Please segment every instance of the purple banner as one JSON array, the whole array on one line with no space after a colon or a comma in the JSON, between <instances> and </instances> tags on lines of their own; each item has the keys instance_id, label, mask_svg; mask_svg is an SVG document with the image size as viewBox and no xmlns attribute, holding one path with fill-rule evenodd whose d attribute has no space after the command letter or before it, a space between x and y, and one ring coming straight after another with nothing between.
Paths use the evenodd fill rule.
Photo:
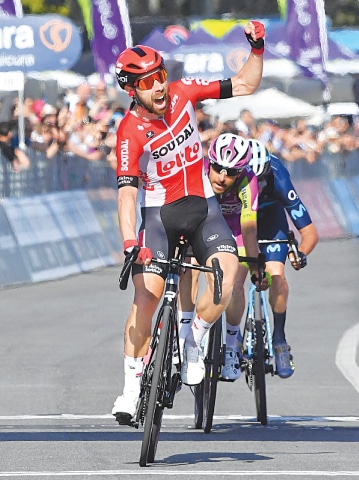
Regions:
<instances>
[{"instance_id":1,"label":"purple banner","mask_svg":"<svg viewBox=\"0 0 359 480\"><path fill-rule=\"evenodd\" d=\"M286 36L290 49L290 56L302 69L305 76L318 78L326 87L328 83L326 68L326 63L328 55L328 47L324 4L324 0L288 0L287 5L287 13Z\"/></svg>"},{"instance_id":2,"label":"purple banner","mask_svg":"<svg viewBox=\"0 0 359 480\"><path fill-rule=\"evenodd\" d=\"M21 0L0 0L0 17L14 16L21 17L23 16L23 12Z\"/></svg>"},{"instance_id":3,"label":"purple banner","mask_svg":"<svg viewBox=\"0 0 359 480\"><path fill-rule=\"evenodd\" d=\"M92 5L93 37L91 45L97 72L103 75L106 73L114 73L114 66L120 52L128 46L131 46L130 28L127 9L125 0L93 0Z\"/></svg>"}]
</instances>

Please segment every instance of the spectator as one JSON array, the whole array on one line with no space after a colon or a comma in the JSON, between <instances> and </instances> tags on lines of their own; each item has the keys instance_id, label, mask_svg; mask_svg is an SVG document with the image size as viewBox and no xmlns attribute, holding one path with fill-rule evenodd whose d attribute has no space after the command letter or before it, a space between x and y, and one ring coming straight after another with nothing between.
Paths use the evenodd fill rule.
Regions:
<instances>
[{"instance_id":1,"label":"spectator","mask_svg":"<svg viewBox=\"0 0 359 480\"><path fill-rule=\"evenodd\" d=\"M19 149L12 146L11 144L12 130L12 126L11 122L0 122L0 150L2 155L11 163L13 170L17 173L23 170L28 169L30 165L30 161L26 153Z\"/></svg>"},{"instance_id":2,"label":"spectator","mask_svg":"<svg viewBox=\"0 0 359 480\"><path fill-rule=\"evenodd\" d=\"M91 106L90 101L91 89L90 85L86 82L81 84L77 87L76 94L72 94L70 93L65 97L64 101L69 104L69 110L74 118L76 122L88 121L89 117L89 113Z\"/></svg>"},{"instance_id":3,"label":"spectator","mask_svg":"<svg viewBox=\"0 0 359 480\"><path fill-rule=\"evenodd\" d=\"M236 122L235 126L237 130L238 135L241 135L248 138L251 137L255 137L257 134L257 129L255 120L252 113L249 109L243 109L240 113L239 118Z\"/></svg>"},{"instance_id":4,"label":"spectator","mask_svg":"<svg viewBox=\"0 0 359 480\"><path fill-rule=\"evenodd\" d=\"M69 152L90 161L99 161L102 157L103 153L100 149L100 145L101 141L95 128L95 124L91 122L77 122L75 123L68 139L67 146Z\"/></svg>"}]
</instances>

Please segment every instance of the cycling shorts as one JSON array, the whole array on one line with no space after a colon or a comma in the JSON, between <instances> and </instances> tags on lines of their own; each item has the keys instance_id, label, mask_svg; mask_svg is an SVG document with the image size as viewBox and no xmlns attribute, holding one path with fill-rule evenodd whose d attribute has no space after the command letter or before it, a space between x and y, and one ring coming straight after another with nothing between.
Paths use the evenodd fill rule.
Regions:
<instances>
[{"instance_id":1,"label":"cycling shorts","mask_svg":"<svg viewBox=\"0 0 359 480\"><path fill-rule=\"evenodd\" d=\"M139 233L139 244L151 249L154 258L167 259L172 258L176 246L181 235L185 236L192 248L193 253L198 263L204 265L211 255L221 252L227 252L237 256L237 247L231 231L223 217L218 202L214 196L207 199L195 196L187 196L173 202L159 207L146 207L141 209L142 221ZM165 278L169 266L153 263L148 266L133 264L132 274L143 273L155 273Z\"/></svg>"},{"instance_id":2,"label":"cycling shorts","mask_svg":"<svg viewBox=\"0 0 359 480\"><path fill-rule=\"evenodd\" d=\"M282 205L278 203L275 203L258 210L257 225L257 236L259 240L262 239L268 240L275 239L286 239L288 230L289 228L285 210ZM266 255L266 261L277 261L285 264L288 251L288 245L286 244L273 243L268 245L259 245L261 252Z\"/></svg>"}]
</instances>

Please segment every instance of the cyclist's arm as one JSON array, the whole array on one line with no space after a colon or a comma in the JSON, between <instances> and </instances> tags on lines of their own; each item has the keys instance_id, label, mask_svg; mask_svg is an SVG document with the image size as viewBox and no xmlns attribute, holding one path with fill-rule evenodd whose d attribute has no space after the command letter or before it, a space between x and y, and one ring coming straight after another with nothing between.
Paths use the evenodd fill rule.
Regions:
<instances>
[{"instance_id":1,"label":"cyclist's arm","mask_svg":"<svg viewBox=\"0 0 359 480\"><path fill-rule=\"evenodd\" d=\"M118 189L118 216L120 228L121 233L123 241L135 239L137 238L136 226L137 224L136 213L137 211L136 206L138 190L135 186L124 186Z\"/></svg>"},{"instance_id":2,"label":"cyclist's arm","mask_svg":"<svg viewBox=\"0 0 359 480\"><path fill-rule=\"evenodd\" d=\"M237 74L231 78L232 84L232 95L235 96L252 94L256 91L260 84L262 78L263 64L263 54L256 54L251 51L246 62ZM245 26L244 32L251 35L254 41L258 40L255 31L254 23L250 22Z\"/></svg>"},{"instance_id":3,"label":"cyclist's arm","mask_svg":"<svg viewBox=\"0 0 359 480\"><path fill-rule=\"evenodd\" d=\"M246 256L257 257L259 250L257 239L257 222L258 200L258 185L257 178L251 170L242 180L239 186L238 193L238 197L242 205L240 218L241 230L243 236L243 240L246 253ZM251 270L256 269L254 265L250 265Z\"/></svg>"},{"instance_id":4,"label":"cyclist's arm","mask_svg":"<svg viewBox=\"0 0 359 480\"><path fill-rule=\"evenodd\" d=\"M316 228L313 223L310 223L310 224L298 230L301 236L301 240L300 243L298 247L298 250L304 253L306 256L313 250L317 243L319 239L318 233Z\"/></svg>"}]
</instances>

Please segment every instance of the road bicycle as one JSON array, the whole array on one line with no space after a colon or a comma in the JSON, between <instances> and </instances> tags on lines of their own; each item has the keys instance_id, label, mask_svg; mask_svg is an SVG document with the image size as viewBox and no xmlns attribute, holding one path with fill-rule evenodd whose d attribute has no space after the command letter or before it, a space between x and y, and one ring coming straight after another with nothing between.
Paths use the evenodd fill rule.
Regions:
<instances>
[{"instance_id":1,"label":"road bicycle","mask_svg":"<svg viewBox=\"0 0 359 480\"><path fill-rule=\"evenodd\" d=\"M249 288L246 318L243 334L243 359L241 363L241 369L245 372L246 382L250 390L254 390L257 419L263 426L268 424L267 413L266 382L265 378L266 374L274 375L275 373L272 362L274 355L272 340L271 327L266 292L255 286L252 282ZM289 245L288 254L293 253L298 262L299 256L297 245L298 245L293 232L289 231L286 239L260 240L257 242L261 245L284 243ZM265 254L259 254L258 259L258 265L259 275L263 277L265 269Z\"/></svg>"},{"instance_id":2,"label":"road bicycle","mask_svg":"<svg viewBox=\"0 0 359 480\"><path fill-rule=\"evenodd\" d=\"M195 400L195 428L200 429L202 428L205 433L210 433L213 424L213 420L217 391L218 381L221 380L221 370L225 363L226 349L226 326L225 315L222 315L215 323L204 337L202 346L205 353L204 361L205 367L204 377L201 383L197 385L193 388L193 392ZM259 259L256 257L238 256L238 261L259 264ZM261 264L265 262L260 260Z\"/></svg>"},{"instance_id":3,"label":"road bicycle","mask_svg":"<svg viewBox=\"0 0 359 480\"><path fill-rule=\"evenodd\" d=\"M248 387L252 390L254 385L257 419L263 425L267 425L267 412L265 378L265 374L269 373L275 375L271 361L274 355L272 342L270 322L266 296L266 292L262 290L251 282L249 289L247 313L243 336L243 344L244 348L241 368L245 373ZM208 434L212 429L218 383L225 362L226 346L226 328L224 314L221 318L216 322L204 338L205 364L205 372L203 381L198 385L194 387L195 407L195 428L201 429ZM259 244L285 243L290 245L288 254L292 252L298 261L297 242L292 231L288 231L286 239L262 240L258 241ZM258 285L260 285L265 273L265 255L261 253L256 257L237 256L240 262L252 263L257 265L259 274Z\"/></svg>"},{"instance_id":4,"label":"road bicycle","mask_svg":"<svg viewBox=\"0 0 359 480\"><path fill-rule=\"evenodd\" d=\"M154 462L158 443L164 409L173 407L175 395L181 388L181 358L179 344L179 334L177 312L177 301L180 275L186 269L194 269L204 272L209 272L213 274L214 286L214 303L219 305L222 295L222 284L223 274L217 258L212 259L212 267L197 265L185 262L188 241L181 235L173 256L170 260L158 259L152 259L153 263L168 265L168 271L165 282L163 300L153 327L148 351L143 360L144 366L141 383L139 398L133 424L134 428L144 427L139 463L141 467ZM135 246L131 253L127 257L120 275L120 286L122 290L126 289L132 264L135 262L140 248Z\"/></svg>"}]
</instances>

